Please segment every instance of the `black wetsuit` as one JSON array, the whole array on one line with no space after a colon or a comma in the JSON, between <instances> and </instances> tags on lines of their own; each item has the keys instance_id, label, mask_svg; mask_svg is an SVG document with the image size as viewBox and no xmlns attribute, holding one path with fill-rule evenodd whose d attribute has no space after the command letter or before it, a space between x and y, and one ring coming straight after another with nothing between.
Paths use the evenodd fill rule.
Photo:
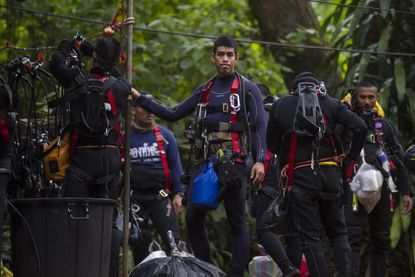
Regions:
<instances>
[{"instance_id":1,"label":"black wetsuit","mask_svg":"<svg viewBox=\"0 0 415 277\"><path fill-rule=\"evenodd\" d=\"M241 181L242 185L238 189L226 190L223 198L228 221L231 227L232 237L233 241L232 246L232 263L231 276L241 276L248 263L249 249L249 235L246 221L245 210L247 178L247 174L245 164L241 163L235 163L234 168L239 172L240 176L244 176ZM265 116L262 100L258 87L251 82L247 82L249 87L245 96L246 104L241 106L238 112L238 122L245 122L245 115L249 113L250 117L250 122L256 127L254 142L258 148L256 161L265 162L265 129L266 125ZM205 222L208 211L201 209L197 209L188 204L186 216L187 229L189 234L189 238L196 257L211 262L208 236L205 227ZM190 115L195 109L201 98L200 94L204 86L200 85L188 98L174 108L164 107L153 100L145 97L140 97L137 103L159 117L166 120L175 121ZM222 78L216 77L209 96L209 105L215 106L230 105L231 86L235 78L235 72L229 76ZM230 118L229 112L207 112L207 121L212 122L221 122L230 123ZM187 203L191 203L192 188L193 180L198 175L200 167L194 166L193 170L188 193L188 199ZM242 98L240 88L237 93ZM249 132L246 125L245 133ZM209 151L209 155L216 154ZM247 110L245 113L245 106Z\"/></svg>"},{"instance_id":2,"label":"black wetsuit","mask_svg":"<svg viewBox=\"0 0 415 277\"><path fill-rule=\"evenodd\" d=\"M369 214L359 202L357 211L353 211L352 196L349 186L347 186L345 213L350 245L352 250L352 276L360 276L360 243L362 236L362 224L367 217L372 245L371 264L371 276L376 277L386 276L387 260L390 244L390 228L392 220L392 216L390 198L391 193L385 181L381 193L381 198ZM376 152L380 147L380 143L376 137L375 121L382 125L382 139L384 146L383 148L390 160L395 165L396 169L391 171L394 177L397 188L401 195L410 195L410 181L408 173L402 162L401 151L401 147L398 141L395 129L390 121L385 118L377 118L376 114L372 113L366 114L362 112L357 113L366 123L369 130L366 142L364 148L366 162L373 165L381 171L381 167ZM347 138L345 142L347 145Z\"/></svg>"},{"instance_id":3,"label":"black wetsuit","mask_svg":"<svg viewBox=\"0 0 415 277\"><path fill-rule=\"evenodd\" d=\"M328 166L319 165L319 159L330 159L336 155L329 138L326 134L320 141L318 152L315 156L314 167L308 166L294 170L291 191L293 199L293 217L301 239L301 248L306 257L311 276L329 276L329 272L320 241L320 228L322 223L324 227L332 248L335 265L339 276L350 276L350 247L348 243L346 227L341 197L341 172L339 166L332 165ZM281 169L289 162L290 142L299 94L292 94L279 99L274 106L271 112L267 130L267 145L270 151L278 154ZM336 124L342 123L353 131L353 141L349 155L350 159L355 160L358 156L365 140L367 129L363 121L339 101L326 96L318 96L322 112L327 121L326 125L328 130L333 130ZM315 138L298 135L294 164L311 161L315 152Z\"/></svg>"}]
</instances>

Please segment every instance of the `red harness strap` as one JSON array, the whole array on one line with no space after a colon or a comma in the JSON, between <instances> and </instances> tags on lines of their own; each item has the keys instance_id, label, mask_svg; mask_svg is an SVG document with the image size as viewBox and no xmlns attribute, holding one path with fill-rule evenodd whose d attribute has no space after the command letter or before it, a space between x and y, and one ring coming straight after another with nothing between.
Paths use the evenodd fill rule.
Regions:
<instances>
[{"instance_id":1,"label":"red harness strap","mask_svg":"<svg viewBox=\"0 0 415 277\"><path fill-rule=\"evenodd\" d=\"M287 191L290 191L290 187L293 181L294 167L295 164L296 150L298 139L296 132L291 134L290 145L289 155L288 172L288 176Z\"/></svg>"},{"instance_id":2,"label":"red harness strap","mask_svg":"<svg viewBox=\"0 0 415 277\"><path fill-rule=\"evenodd\" d=\"M118 116L118 110L116 102L113 94L110 90L107 94L108 101L111 107L111 111L114 117ZM120 126L119 122L118 122L114 124L114 128L116 131L117 138L120 145L122 145L122 140ZM107 78L101 76L97 74L92 74L95 76L101 80L101 81L105 81Z\"/></svg>"},{"instance_id":3,"label":"red harness strap","mask_svg":"<svg viewBox=\"0 0 415 277\"><path fill-rule=\"evenodd\" d=\"M266 152L266 156L264 166L264 170L265 174L266 174L269 167L270 162L272 155L272 154L268 149Z\"/></svg>"},{"instance_id":4,"label":"red harness strap","mask_svg":"<svg viewBox=\"0 0 415 277\"><path fill-rule=\"evenodd\" d=\"M203 104L207 104L208 103L208 99L209 97L210 91L213 85L213 81L211 81L207 86L207 87L202 90L201 93L201 99L200 99Z\"/></svg>"},{"instance_id":5,"label":"red harness strap","mask_svg":"<svg viewBox=\"0 0 415 277\"><path fill-rule=\"evenodd\" d=\"M232 143L234 151L238 154L242 153L241 152L239 141L239 132L233 131L231 133L232 139ZM236 124L238 121L238 117L237 112L231 102L230 119L232 124ZM239 81L237 77L235 77L231 89L231 98L232 100L232 95L237 95L239 85Z\"/></svg>"},{"instance_id":6,"label":"red harness strap","mask_svg":"<svg viewBox=\"0 0 415 277\"><path fill-rule=\"evenodd\" d=\"M166 190L168 193L170 186L170 173L168 165L166 153L164 149L164 141L160 131L160 129L156 123L153 128L154 133L156 137L157 145L158 143L158 149L159 149L162 162L163 168L165 174L165 178Z\"/></svg>"},{"instance_id":7,"label":"red harness strap","mask_svg":"<svg viewBox=\"0 0 415 277\"><path fill-rule=\"evenodd\" d=\"M0 135L5 143L6 144L10 144L11 142L11 137L8 128L8 124L6 119L2 119L1 121L0 119Z\"/></svg>"}]
</instances>

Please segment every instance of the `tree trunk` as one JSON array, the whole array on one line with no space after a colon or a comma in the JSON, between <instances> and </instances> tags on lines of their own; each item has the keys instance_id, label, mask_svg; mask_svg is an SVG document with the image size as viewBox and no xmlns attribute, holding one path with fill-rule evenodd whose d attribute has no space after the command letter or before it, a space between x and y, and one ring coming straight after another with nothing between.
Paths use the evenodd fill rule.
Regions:
<instances>
[{"instance_id":1,"label":"tree trunk","mask_svg":"<svg viewBox=\"0 0 415 277\"><path fill-rule=\"evenodd\" d=\"M288 34L295 32L300 28L313 29L317 31L313 36L318 38L319 23L310 2L302 0L249 0L249 4L254 16L258 20L262 35L264 40L277 42L285 39ZM326 70L319 68L329 54L320 50L301 49L297 49L275 46L271 46L270 49L276 61L291 69L291 72L287 70L281 72L287 88L291 89L293 80L295 75L303 71L309 71L319 75L317 76L325 81L336 79L336 71L330 70ZM312 35L306 34L306 39L299 44L316 44L311 42ZM332 76L328 75L330 71Z\"/></svg>"}]
</instances>

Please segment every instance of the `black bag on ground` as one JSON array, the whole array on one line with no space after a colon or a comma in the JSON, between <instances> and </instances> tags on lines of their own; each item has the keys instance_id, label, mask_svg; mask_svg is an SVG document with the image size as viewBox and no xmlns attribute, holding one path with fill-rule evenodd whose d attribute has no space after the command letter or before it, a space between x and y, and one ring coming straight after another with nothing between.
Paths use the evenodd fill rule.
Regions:
<instances>
[{"instance_id":1,"label":"black bag on ground","mask_svg":"<svg viewBox=\"0 0 415 277\"><path fill-rule=\"evenodd\" d=\"M161 255L144 261L138 265L130 272L129 277L148 277L152 276L163 277L225 277L226 275L221 269L211 264L198 259L189 253L179 250L174 240L170 230L169 232L169 238L171 250L171 256L165 257Z\"/></svg>"}]
</instances>

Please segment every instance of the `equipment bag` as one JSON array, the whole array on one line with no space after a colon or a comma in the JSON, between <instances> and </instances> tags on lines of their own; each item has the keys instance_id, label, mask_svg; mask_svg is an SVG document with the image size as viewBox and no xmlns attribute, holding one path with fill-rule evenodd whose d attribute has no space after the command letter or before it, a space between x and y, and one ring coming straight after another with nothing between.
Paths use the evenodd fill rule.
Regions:
<instances>
[{"instance_id":1,"label":"equipment bag","mask_svg":"<svg viewBox=\"0 0 415 277\"><path fill-rule=\"evenodd\" d=\"M191 201L191 205L197 207L208 209L214 209L218 208L219 204L218 198L220 190L219 189L219 182L218 177L214 169L212 162L206 163L201 171L194 181Z\"/></svg>"},{"instance_id":2,"label":"equipment bag","mask_svg":"<svg viewBox=\"0 0 415 277\"><path fill-rule=\"evenodd\" d=\"M51 180L56 181L60 181L64 179L65 173L69 165L70 143L70 131L64 130L61 134L54 139L44 150L42 160L46 177Z\"/></svg>"},{"instance_id":3,"label":"equipment bag","mask_svg":"<svg viewBox=\"0 0 415 277\"><path fill-rule=\"evenodd\" d=\"M292 210L293 208L293 195L289 192L284 190L278 194L270 205L266 210L262 216L260 220L261 226L268 228L277 234L286 235L292 234L296 232L294 225L294 220L293 218L294 214Z\"/></svg>"},{"instance_id":4,"label":"equipment bag","mask_svg":"<svg viewBox=\"0 0 415 277\"><path fill-rule=\"evenodd\" d=\"M93 137L107 136L111 129L116 128L115 126L119 120L119 115L111 89L116 80L114 77L105 78L97 76L99 79L86 77L85 84L76 91L71 93L76 94L70 102L71 104L71 119L77 131L86 136Z\"/></svg>"}]
</instances>

